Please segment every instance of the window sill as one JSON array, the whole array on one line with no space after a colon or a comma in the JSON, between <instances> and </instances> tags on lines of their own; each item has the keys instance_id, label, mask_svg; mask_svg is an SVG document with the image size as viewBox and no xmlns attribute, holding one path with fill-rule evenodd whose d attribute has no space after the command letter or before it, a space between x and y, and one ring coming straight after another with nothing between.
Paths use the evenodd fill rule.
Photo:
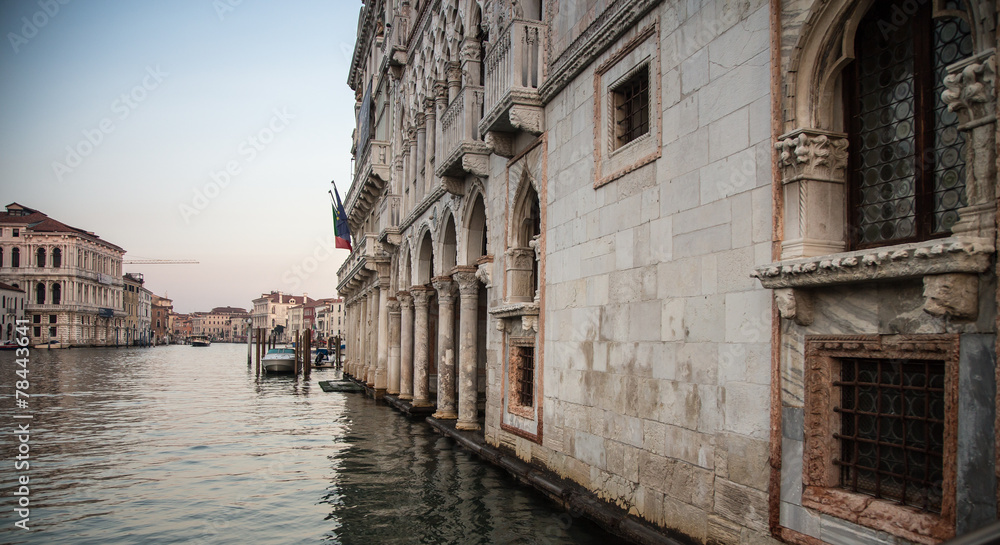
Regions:
<instances>
[{"instance_id":1,"label":"window sill","mask_svg":"<svg viewBox=\"0 0 1000 545\"><path fill-rule=\"evenodd\" d=\"M892 279L913 278L931 275L954 273L980 273L987 270L995 249L991 240L982 238L950 237L921 242L781 261L757 267L750 275L759 280L764 288L771 289L816 287Z\"/></svg>"},{"instance_id":2,"label":"window sill","mask_svg":"<svg viewBox=\"0 0 1000 545\"><path fill-rule=\"evenodd\" d=\"M862 526L887 533L917 543L931 545L953 537L955 532L954 524L941 515L921 511L917 509L868 496L832 487L807 486L803 491L802 502L803 507Z\"/></svg>"}]
</instances>

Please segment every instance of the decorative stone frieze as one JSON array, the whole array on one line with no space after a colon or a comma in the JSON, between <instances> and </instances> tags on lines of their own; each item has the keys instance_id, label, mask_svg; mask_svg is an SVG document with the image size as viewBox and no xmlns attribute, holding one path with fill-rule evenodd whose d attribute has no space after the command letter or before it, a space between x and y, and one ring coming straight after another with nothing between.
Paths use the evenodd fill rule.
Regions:
<instances>
[{"instance_id":1,"label":"decorative stone frieze","mask_svg":"<svg viewBox=\"0 0 1000 545\"><path fill-rule=\"evenodd\" d=\"M979 273L988 269L994 248L990 240L953 237L922 242L855 251L815 257L786 260L757 267L751 276L760 280L763 287L770 289L809 287L893 279L920 277L928 275L952 273Z\"/></svg>"}]
</instances>

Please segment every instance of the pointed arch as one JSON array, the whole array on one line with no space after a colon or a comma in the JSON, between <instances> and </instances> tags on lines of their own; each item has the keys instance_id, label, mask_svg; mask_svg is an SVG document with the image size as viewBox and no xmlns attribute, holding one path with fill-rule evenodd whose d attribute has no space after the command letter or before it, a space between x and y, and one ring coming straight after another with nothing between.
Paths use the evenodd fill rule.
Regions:
<instances>
[{"instance_id":1,"label":"pointed arch","mask_svg":"<svg viewBox=\"0 0 1000 545\"><path fill-rule=\"evenodd\" d=\"M441 262L440 274L445 275L450 274L451 270L458 264L457 255L457 231L455 219L455 215L449 207L445 207L442 213L441 230L439 237L440 242L438 254Z\"/></svg>"},{"instance_id":2,"label":"pointed arch","mask_svg":"<svg viewBox=\"0 0 1000 545\"><path fill-rule=\"evenodd\" d=\"M414 285L421 285L430 283L430 279L434 276L434 244L429 226L425 225L422 226L421 233L418 238L415 267L415 281Z\"/></svg>"},{"instance_id":3,"label":"pointed arch","mask_svg":"<svg viewBox=\"0 0 1000 545\"><path fill-rule=\"evenodd\" d=\"M464 243L462 247L463 252L460 257L468 265L475 265L479 258L489 254L488 231L488 217L485 202L485 196L479 183L473 185L464 208L463 235Z\"/></svg>"}]
</instances>

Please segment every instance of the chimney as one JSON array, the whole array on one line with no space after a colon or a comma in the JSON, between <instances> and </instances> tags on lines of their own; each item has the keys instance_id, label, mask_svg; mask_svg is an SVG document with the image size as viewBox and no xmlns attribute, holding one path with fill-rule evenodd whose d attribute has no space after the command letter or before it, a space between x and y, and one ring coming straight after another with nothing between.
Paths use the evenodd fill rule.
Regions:
<instances>
[{"instance_id":1,"label":"chimney","mask_svg":"<svg viewBox=\"0 0 1000 545\"><path fill-rule=\"evenodd\" d=\"M309 293L305 292L303 294L303 304L305 304L308 300L308 294Z\"/></svg>"}]
</instances>

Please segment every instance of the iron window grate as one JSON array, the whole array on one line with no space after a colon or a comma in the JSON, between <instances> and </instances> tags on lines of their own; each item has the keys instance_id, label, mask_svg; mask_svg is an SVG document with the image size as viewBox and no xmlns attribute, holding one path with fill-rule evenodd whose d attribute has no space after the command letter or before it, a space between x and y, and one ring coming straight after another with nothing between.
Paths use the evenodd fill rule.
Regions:
<instances>
[{"instance_id":1,"label":"iron window grate","mask_svg":"<svg viewBox=\"0 0 1000 545\"><path fill-rule=\"evenodd\" d=\"M942 500L945 402L944 397L944 361L877 359L842 359L840 380L833 383L840 388L841 405L835 408L841 419L840 433L833 433L840 444L840 459L834 461L840 468L840 486L848 490L890 500L930 512L940 513Z\"/></svg>"},{"instance_id":2,"label":"iron window grate","mask_svg":"<svg viewBox=\"0 0 1000 545\"><path fill-rule=\"evenodd\" d=\"M518 390L517 394L518 404L522 406L529 407L533 406L534 366L534 347L528 346L517 346L513 348L516 352L516 361L518 362L517 373Z\"/></svg>"},{"instance_id":3,"label":"iron window grate","mask_svg":"<svg viewBox=\"0 0 1000 545\"><path fill-rule=\"evenodd\" d=\"M648 66L644 66L627 80L613 90L615 99L618 148L624 145L649 132L649 77Z\"/></svg>"}]
</instances>

